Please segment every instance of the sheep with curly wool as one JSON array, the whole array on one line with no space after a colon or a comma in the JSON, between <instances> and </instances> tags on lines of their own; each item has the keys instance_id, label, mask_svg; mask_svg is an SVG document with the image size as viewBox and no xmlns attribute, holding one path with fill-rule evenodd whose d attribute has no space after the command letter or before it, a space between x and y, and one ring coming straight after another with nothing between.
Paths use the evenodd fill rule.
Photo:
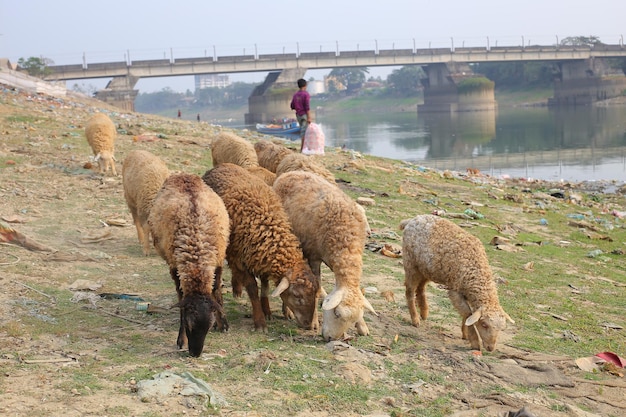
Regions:
<instances>
[{"instance_id":1,"label":"sheep with curly wool","mask_svg":"<svg viewBox=\"0 0 626 417\"><path fill-rule=\"evenodd\" d=\"M449 299L462 317L462 339L469 339L472 349L480 350L480 338L487 352L495 349L499 332L506 328L506 321L514 322L500 305L496 286L484 247L479 239L449 220L432 215L419 215L401 222L400 227L403 232L403 247L402 254L405 273L405 293L412 324L418 326L421 318L426 319L428 315L428 307L425 291L426 284L431 281L447 287ZM416 301L420 311L419 317L416 308Z\"/></svg>"},{"instance_id":2,"label":"sheep with curly wool","mask_svg":"<svg viewBox=\"0 0 626 417\"><path fill-rule=\"evenodd\" d=\"M254 167L250 167L246 168L248 172L261 179L269 186L272 186L276 178L276 174L261 166Z\"/></svg>"},{"instance_id":3,"label":"sheep with curly wool","mask_svg":"<svg viewBox=\"0 0 626 417\"><path fill-rule=\"evenodd\" d=\"M223 310L221 290L223 263L230 233L228 213L220 197L204 183L200 177L196 175L182 173L169 175L156 197L148 219L156 251L168 264L171 277L174 280L179 301L177 305L180 309L180 325L177 343L179 350L188 342L189 354L194 357L201 356L207 332L216 325L219 330L228 330L228 324Z\"/></svg>"},{"instance_id":4,"label":"sheep with curly wool","mask_svg":"<svg viewBox=\"0 0 626 417\"><path fill-rule=\"evenodd\" d=\"M213 139L211 145L211 149L213 168L223 163L232 163L245 168L259 166L256 152L252 144L248 141L230 132L223 131L217 134Z\"/></svg>"},{"instance_id":5,"label":"sheep with curly wool","mask_svg":"<svg viewBox=\"0 0 626 417\"><path fill-rule=\"evenodd\" d=\"M122 180L125 200L130 211L137 231L138 239L146 256L150 253L150 228L148 222L148 217L155 198L167 177L170 175L170 171L164 161L146 150L133 150L127 154L123 162L122 169Z\"/></svg>"},{"instance_id":6,"label":"sheep with curly wool","mask_svg":"<svg viewBox=\"0 0 626 417\"><path fill-rule=\"evenodd\" d=\"M277 166L284 157L294 153L292 150L286 147L267 140L260 140L253 145L257 155L259 165L274 173L276 173Z\"/></svg>"},{"instance_id":7,"label":"sheep with curly wool","mask_svg":"<svg viewBox=\"0 0 626 417\"><path fill-rule=\"evenodd\" d=\"M85 135L95 157L95 161L99 163L99 173L106 174L110 168L114 176L118 176L115 165L116 160L114 156L114 146L117 135L117 130L112 120L105 113L95 113L87 122L85 126Z\"/></svg>"},{"instance_id":8,"label":"sheep with curly wool","mask_svg":"<svg viewBox=\"0 0 626 417\"><path fill-rule=\"evenodd\" d=\"M245 169L231 163L223 163L205 173L203 177L204 181L219 194L224 202L231 220L231 234L226 256L232 275L233 295L240 296L244 286L252 304L254 326L256 330L267 331L266 319L272 318L268 297L270 279L276 287L271 296L280 296L283 302L283 312L287 314L287 308L294 314L297 322L301 327L317 329L316 300L320 284L303 256L298 239L293 233L286 214L278 197L270 187ZM261 298L259 299L258 288L255 277L261 280Z\"/></svg>"},{"instance_id":9,"label":"sheep with curly wool","mask_svg":"<svg viewBox=\"0 0 626 417\"><path fill-rule=\"evenodd\" d=\"M363 295L360 288L363 261L362 259L366 238L367 223L363 209L339 188L313 173L301 171L291 171L278 176L273 187L280 198L291 223L294 232L301 242L303 252L316 276L321 281L321 263L326 264L335 275L335 289L325 297L322 305L323 315L322 334L325 340L341 338L347 329L355 325L359 334L367 335L369 330L363 318L364 308L376 314L370 303Z\"/></svg>"},{"instance_id":10,"label":"sheep with curly wool","mask_svg":"<svg viewBox=\"0 0 626 417\"><path fill-rule=\"evenodd\" d=\"M332 184L336 184L335 178L333 174L321 164L315 161L315 157L305 155L298 153L293 153L286 156L281 160L276 169L276 173L277 177L286 172L297 171L295 170L310 172L318 175L325 179Z\"/></svg>"}]
</instances>

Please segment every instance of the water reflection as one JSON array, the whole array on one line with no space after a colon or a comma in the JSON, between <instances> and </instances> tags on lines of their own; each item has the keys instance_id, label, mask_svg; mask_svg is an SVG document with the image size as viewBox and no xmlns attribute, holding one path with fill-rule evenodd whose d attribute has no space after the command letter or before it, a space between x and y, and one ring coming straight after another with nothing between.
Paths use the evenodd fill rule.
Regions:
<instances>
[{"instance_id":1,"label":"water reflection","mask_svg":"<svg viewBox=\"0 0 626 417\"><path fill-rule=\"evenodd\" d=\"M583 180L588 179L623 179L626 175L626 106L607 107L582 107L562 109L551 109L544 107L520 108L507 108L489 112L467 112L454 114L412 113L396 113L325 115L318 120L324 128L328 146L341 146L372 155L416 162L436 168L462 170L471 167L488 173L549 179Z\"/></svg>"}]
</instances>

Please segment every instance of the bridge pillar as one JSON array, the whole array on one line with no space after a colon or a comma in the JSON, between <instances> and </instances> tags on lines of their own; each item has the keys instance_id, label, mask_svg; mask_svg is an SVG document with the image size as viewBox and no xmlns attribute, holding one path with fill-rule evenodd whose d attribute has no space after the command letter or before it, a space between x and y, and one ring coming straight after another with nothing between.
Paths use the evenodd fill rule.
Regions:
<instances>
[{"instance_id":1,"label":"bridge pillar","mask_svg":"<svg viewBox=\"0 0 626 417\"><path fill-rule=\"evenodd\" d=\"M108 83L104 90L100 90L95 93L96 98L126 111L134 111L134 101L139 91L133 89L139 79L140 78L129 75L125 76L115 77Z\"/></svg>"},{"instance_id":2,"label":"bridge pillar","mask_svg":"<svg viewBox=\"0 0 626 417\"><path fill-rule=\"evenodd\" d=\"M468 64L451 62L446 64L432 64L424 67L427 78L421 80L424 90L424 104L418 106L418 112L442 112L451 113L467 111L494 111L497 107L494 91L494 84L483 77L476 77ZM470 81L475 79L477 82Z\"/></svg>"},{"instance_id":3,"label":"bridge pillar","mask_svg":"<svg viewBox=\"0 0 626 417\"><path fill-rule=\"evenodd\" d=\"M307 69L299 68L272 72L270 72L263 83L255 88L248 100L249 106L249 112L245 114L245 124L267 123L273 120L280 120L284 118L292 118L296 116L289 106L293 95L297 90L297 80L304 77Z\"/></svg>"},{"instance_id":4,"label":"bridge pillar","mask_svg":"<svg viewBox=\"0 0 626 417\"><path fill-rule=\"evenodd\" d=\"M554 80L554 97L548 100L548 104L552 106L589 105L595 102L621 96L626 87L626 76L622 73L612 73L605 60L601 58L593 58L585 60L576 60L557 63L557 73Z\"/></svg>"}]
</instances>

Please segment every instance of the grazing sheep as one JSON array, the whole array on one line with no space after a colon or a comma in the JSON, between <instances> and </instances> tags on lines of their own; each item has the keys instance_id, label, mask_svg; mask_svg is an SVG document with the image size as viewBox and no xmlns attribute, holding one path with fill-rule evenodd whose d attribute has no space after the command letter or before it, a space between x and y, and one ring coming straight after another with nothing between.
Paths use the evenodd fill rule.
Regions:
<instances>
[{"instance_id":1,"label":"grazing sheep","mask_svg":"<svg viewBox=\"0 0 626 417\"><path fill-rule=\"evenodd\" d=\"M143 249L143 253L147 256L150 252L150 228L148 222L148 217L153 204L154 199L170 172L167 166L160 158L145 150L132 150L126 157L123 162L122 171L122 179L125 199L130 211L137 231L138 239Z\"/></svg>"},{"instance_id":2,"label":"grazing sheep","mask_svg":"<svg viewBox=\"0 0 626 417\"><path fill-rule=\"evenodd\" d=\"M286 172L296 171L297 170L311 172L322 177L332 184L336 184L334 175L323 166L315 161L313 157L297 153L292 153L292 154L285 156L278 165L276 169L276 173L277 177Z\"/></svg>"},{"instance_id":3,"label":"grazing sheep","mask_svg":"<svg viewBox=\"0 0 626 417\"><path fill-rule=\"evenodd\" d=\"M469 339L472 349L480 350L480 338L485 349L491 352L495 349L499 332L505 329L507 321L514 322L500 305L496 286L484 247L478 239L449 220L432 215L419 215L412 219L405 220L399 225L403 231L403 260L405 275L406 298L413 326L419 326L420 320L416 308L416 300L420 310L421 319L426 319L428 315L428 306L425 293L425 287L428 282L432 281L447 287L450 300L462 318L462 339Z\"/></svg>"},{"instance_id":4,"label":"grazing sheep","mask_svg":"<svg viewBox=\"0 0 626 417\"><path fill-rule=\"evenodd\" d=\"M370 303L363 295L360 289L360 281L362 273L362 257L366 239L367 222L362 209L352 199L336 186L332 185L319 176L309 172L293 171L278 175L273 187L280 198L296 235L300 240L303 252L316 276L321 279L320 267L322 262L332 270L335 276L335 288L324 300L322 305L323 313L322 334L325 340L341 338L346 330L355 324L359 334L367 335L369 331L363 317L364 307L376 314Z\"/></svg>"},{"instance_id":5,"label":"grazing sheep","mask_svg":"<svg viewBox=\"0 0 626 417\"><path fill-rule=\"evenodd\" d=\"M291 310L300 326L306 328L317 328L316 299L319 283L303 256L298 240L291 230L291 226L278 197L263 181L237 165L224 163L206 172L203 177L204 181L221 196L225 204L231 220L231 229L230 242L226 253L228 264L232 272L233 292L235 296L240 295L244 285L251 301L255 329L266 331L266 319L271 318L268 296L269 279L277 286L271 296L281 296L283 303L283 311ZM259 301L258 288L255 277L261 280L261 298Z\"/></svg>"},{"instance_id":6,"label":"grazing sheep","mask_svg":"<svg viewBox=\"0 0 626 417\"><path fill-rule=\"evenodd\" d=\"M230 132L220 132L213 140L211 146L213 168L223 163L232 163L245 168L259 166L256 153L252 144L248 141Z\"/></svg>"},{"instance_id":7,"label":"grazing sheep","mask_svg":"<svg viewBox=\"0 0 626 417\"><path fill-rule=\"evenodd\" d=\"M221 198L196 175L186 174L173 174L166 179L156 197L148 218L156 251L168 264L171 276L175 283L179 301L177 305L180 309L180 326L176 345L181 349L188 340L189 354L196 357L202 353L205 338L208 331L215 325L221 330L227 330L228 326L222 307L221 284L221 276L229 235L229 218Z\"/></svg>"},{"instance_id":8,"label":"grazing sheep","mask_svg":"<svg viewBox=\"0 0 626 417\"><path fill-rule=\"evenodd\" d=\"M267 140L262 140L254 143L254 148L257 154L259 165L274 173L276 173L277 166L284 157L294 153L293 151L286 147Z\"/></svg>"},{"instance_id":9,"label":"grazing sheep","mask_svg":"<svg viewBox=\"0 0 626 417\"><path fill-rule=\"evenodd\" d=\"M269 186L272 186L276 178L276 174L267 169L260 166L254 167L247 167L247 171L261 179Z\"/></svg>"},{"instance_id":10,"label":"grazing sheep","mask_svg":"<svg viewBox=\"0 0 626 417\"><path fill-rule=\"evenodd\" d=\"M114 145L117 135L117 131L115 125L108 116L102 113L96 113L88 120L85 129L85 134L88 142L99 165L99 173L106 174L110 167L114 176L117 176L114 153Z\"/></svg>"}]
</instances>

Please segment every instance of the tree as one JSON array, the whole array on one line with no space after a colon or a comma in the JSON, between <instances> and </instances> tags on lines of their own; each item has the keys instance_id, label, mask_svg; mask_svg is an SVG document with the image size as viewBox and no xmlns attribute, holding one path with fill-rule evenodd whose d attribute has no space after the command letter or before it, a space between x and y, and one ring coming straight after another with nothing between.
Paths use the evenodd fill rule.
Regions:
<instances>
[{"instance_id":1,"label":"tree","mask_svg":"<svg viewBox=\"0 0 626 417\"><path fill-rule=\"evenodd\" d=\"M561 40L560 45L567 46L590 46L592 47L596 45L601 45L603 44L597 36L576 36L574 37L567 37Z\"/></svg>"},{"instance_id":2,"label":"tree","mask_svg":"<svg viewBox=\"0 0 626 417\"><path fill-rule=\"evenodd\" d=\"M424 71L422 70L421 66L415 65L408 65L392 71L392 73L387 76L387 82L392 93L402 96L411 96L417 94L420 88L420 79L425 77Z\"/></svg>"},{"instance_id":3,"label":"tree","mask_svg":"<svg viewBox=\"0 0 626 417\"><path fill-rule=\"evenodd\" d=\"M352 67L348 68L335 68L329 73L329 77L332 77L347 88L348 93L353 92L361 88L361 87L366 80L366 76L369 72L369 69L366 67Z\"/></svg>"},{"instance_id":4,"label":"tree","mask_svg":"<svg viewBox=\"0 0 626 417\"><path fill-rule=\"evenodd\" d=\"M20 58L18 60L18 65L27 72L31 76L42 78L47 75L51 73L51 70L47 67L54 64L53 60L43 57L29 57L28 59Z\"/></svg>"}]
</instances>

